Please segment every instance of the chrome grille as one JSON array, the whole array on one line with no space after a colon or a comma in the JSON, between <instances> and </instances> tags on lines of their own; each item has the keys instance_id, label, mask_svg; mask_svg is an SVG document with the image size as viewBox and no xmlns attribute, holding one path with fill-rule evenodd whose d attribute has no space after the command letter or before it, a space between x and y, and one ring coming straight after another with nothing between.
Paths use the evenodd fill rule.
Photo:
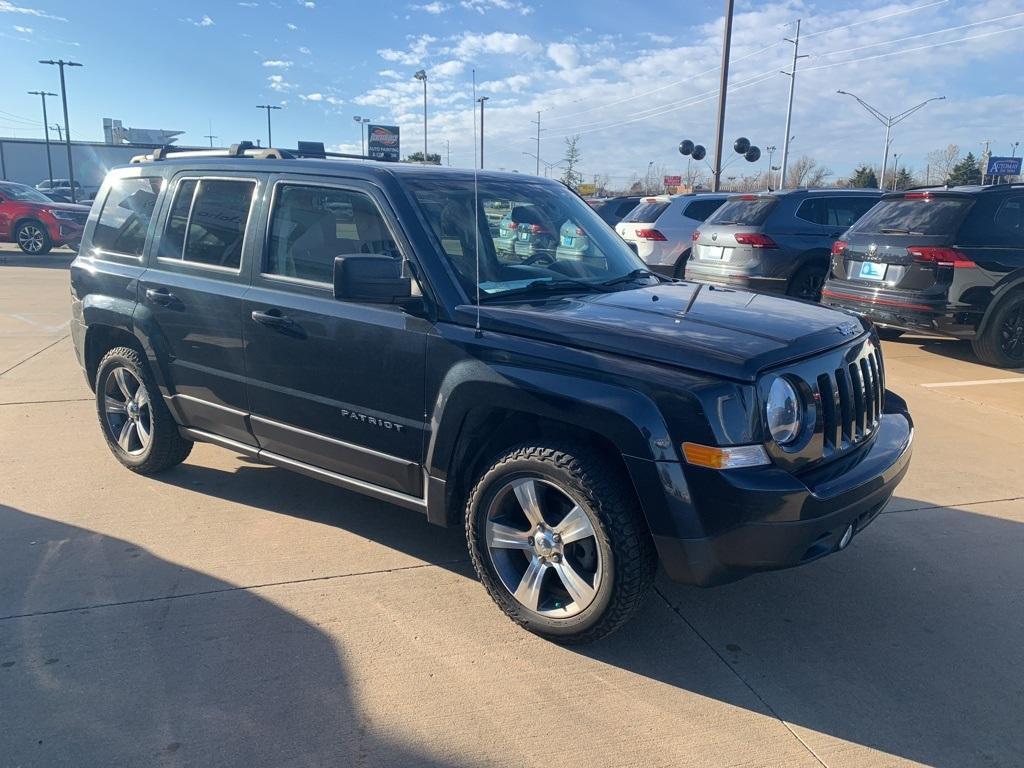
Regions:
<instances>
[{"instance_id":1,"label":"chrome grille","mask_svg":"<svg viewBox=\"0 0 1024 768\"><path fill-rule=\"evenodd\" d=\"M834 454L860 442L872 434L877 427L881 414L884 392L884 375L882 361L878 349L869 343L862 348L858 357L829 372L819 375L816 381L821 409L825 454Z\"/></svg>"}]
</instances>

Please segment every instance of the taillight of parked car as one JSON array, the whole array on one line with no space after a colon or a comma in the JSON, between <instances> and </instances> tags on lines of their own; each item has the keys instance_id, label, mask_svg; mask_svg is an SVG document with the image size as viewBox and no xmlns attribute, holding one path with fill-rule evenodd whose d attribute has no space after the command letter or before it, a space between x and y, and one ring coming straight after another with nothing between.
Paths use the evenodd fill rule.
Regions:
<instances>
[{"instance_id":1,"label":"taillight of parked car","mask_svg":"<svg viewBox=\"0 0 1024 768\"><path fill-rule=\"evenodd\" d=\"M839 256L847 249L848 245L847 241L838 240L833 243L831 251L832 256Z\"/></svg>"},{"instance_id":2,"label":"taillight of parked car","mask_svg":"<svg viewBox=\"0 0 1024 768\"><path fill-rule=\"evenodd\" d=\"M779 247L769 236L759 233L737 233L735 237L736 242L741 245L746 245L760 249L774 249Z\"/></svg>"},{"instance_id":3,"label":"taillight of parked car","mask_svg":"<svg viewBox=\"0 0 1024 768\"><path fill-rule=\"evenodd\" d=\"M662 242L666 242L667 238L657 229L637 229L634 236L638 239Z\"/></svg>"},{"instance_id":4,"label":"taillight of parked car","mask_svg":"<svg viewBox=\"0 0 1024 768\"><path fill-rule=\"evenodd\" d=\"M908 246L907 251L913 258L915 262L947 267L962 268L974 267L975 263L964 253L954 248L925 246Z\"/></svg>"}]
</instances>

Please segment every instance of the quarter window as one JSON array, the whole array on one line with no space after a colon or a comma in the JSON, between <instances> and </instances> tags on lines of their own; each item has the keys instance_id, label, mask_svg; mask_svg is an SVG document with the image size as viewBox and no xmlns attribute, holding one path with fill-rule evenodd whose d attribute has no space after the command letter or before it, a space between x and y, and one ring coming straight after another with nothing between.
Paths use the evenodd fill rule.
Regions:
<instances>
[{"instance_id":1,"label":"quarter window","mask_svg":"<svg viewBox=\"0 0 1024 768\"><path fill-rule=\"evenodd\" d=\"M334 259L339 255L358 254L386 255L398 259L402 256L375 202L365 193L341 189L293 184L283 184L278 187L271 222L264 273L330 284L333 280Z\"/></svg>"},{"instance_id":2,"label":"quarter window","mask_svg":"<svg viewBox=\"0 0 1024 768\"><path fill-rule=\"evenodd\" d=\"M179 182L169 217L161 254L163 258L179 259L185 262L234 270L240 267L243 244L256 182L248 180L204 179L200 180L186 179Z\"/></svg>"},{"instance_id":3,"label":"quarter window","mask_svg":"<svg viewBox=\"0 0 1024 768\"><path fill-rule=\"evenodd\" d=\"M120 178L111 185L92 236L93 245L106 252L141 258L149 225L162 182L160 177Z\"/></svg>"}]
</instances>

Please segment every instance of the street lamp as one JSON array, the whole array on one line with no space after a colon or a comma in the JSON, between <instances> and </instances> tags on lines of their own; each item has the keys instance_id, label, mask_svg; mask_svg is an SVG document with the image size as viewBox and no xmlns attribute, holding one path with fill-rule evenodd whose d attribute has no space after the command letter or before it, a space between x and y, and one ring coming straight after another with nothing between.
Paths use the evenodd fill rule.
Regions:
<instances>
[{"instance_id":1,"label":"street lamp","mask_svg":"<svg viewBox=\"0 0 1024 768\"><path fill-rule=\"evenodd\" d=\"M765 148L768 154L768 171L766 175L766 191L771 191L771 180L773 167L772 164L772 158L777 149L776 145L770 145Z\"/></svg>"},{"instance_id":2,"label":"street lamp","mask_svg":"<svg viewBox=\"0 0 1024 768\"><path fill-rule=\"evenodd\" d=\"M894 175L892 183L892 190L895 191L897 186L898 168L898 162L900 157L901 157L900 153L895 153L894 151L893 156L894 163L893 168L893 173Z\"/></svg>"},{"instance_id":3,"label":"street lamp","mask_svg":"<svg viewBox=\"0 0 1024 768\"><path fill-rule=\"evenodd\" d=\"M423 110L424 132L424 138L423 161L427 163L428 155L427 130L427 74L425 70L421 69L414 74L415 79L422 81L423 85Z\"/></svg>"},{"instance_id":4,"label":"street lamp","mask_svg":"<svg viewBox=\"0 0 1024 768\"><path fill-rule=\"evenodd\" d=\"M46 100L47 95L56 97L57 94L44 91L32 91L27 93L31 95L37 95L41 97L46 151L50 185L51 191L53 187L53 173L49 132L49 127L47 115Z\"/></svg>"},{"instance_id":5,"label":"street lamp","mask_svg":"<svg viewBox=\"0 0 1024 768\"><path fill-rule=\"evenodd\" d=\"M360 125L362 154L365 158L366 153L365 142L365 132L366 124L371 120L368 118L364 118L360 116L354 116L353 119L356 123Z\"/></svg>"},{"instance_id":6,"label":"street lamp","mask_svg":"<svg viewBox=\"0 0 1024 768\"><path fill-rule=\"evenodd\" d=\"M838 89L837 94L847 95L855 99L861 106L886 127L885 142L883 150L883 160L879 184L879 189L883 188L885 175L888 165L888 156L890 141L891 128L906 119L932 101L945 100L945 96L930 98L913 107L895 115L886 115L854 94Z\"/></svg>"},{"instance_id":7,"label":"street lamp","mask_svg":"<svg viewBox=\"0 0 1024 768\"><path fill-rule=\"evenodd\" d=\"M266 104L264 105L257 105L257 108L266 110L267 116L267 129L268 133L267 146L269 148L273 147L271 124L271 110L278 110L283 109L279 106Z\"/></svg>"},{"instance_id":8,"label":"street lamp","mask_svg":"<svg viewBox=\"0 0 1024 768\"><path fill-rule=\"evenodd\" d=\"M66 67L82 67L82 64L61 59L55 60L38 60L42 64L59 66L64 123L64 137L66 146L69 182L71 199L73 203L77 202L74 179L72 152L69 124L64 69Z\"/></svg>"},{"instance_id":9,"label":"street lamp","mask_svg":"<svg viewBox=\"0 0 1024 768\"><path fill-rule=\"evenodd\" d=\"M486 96L482 96L476 100L480 103L480 168L484 169L484 104L490 98Z\"/></svg>"}]
</instances>

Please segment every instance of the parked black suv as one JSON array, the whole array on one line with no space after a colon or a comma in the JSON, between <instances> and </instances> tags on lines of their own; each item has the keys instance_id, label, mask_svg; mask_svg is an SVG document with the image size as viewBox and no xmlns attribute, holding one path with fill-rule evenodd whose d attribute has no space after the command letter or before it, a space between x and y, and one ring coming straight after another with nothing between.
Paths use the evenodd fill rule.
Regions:
<instances>
[{"instance_id":1,"label":"parked black suv","mask_svg":"<svg viewBox=\"0 0 1024 768\"><path fill-rule=\"evenodd\" d=\"M102 431L116 459L140 474L165 470L184 460L194 441L204 441L425 514L432 524L464 526L477 574L501 609L529 630L563 642L594 639L626 621L650 585L658 556L674 579L708 586L759 570L798 565L844 547L884 506L908 467L913 425L902 400L885 390L880 348L871 327L848 313L762 295L671 281L655 276L581 199L557 182L526 176L393 163L293 158L289 152L234 150L221 157L200 153L159 154L110 173L94 206L72 272L73 342L95 397ZM498 252L485 215L495 201L530 210L552 232L571 220L590 240L585 255L516 258Z\"/></svg>"},{"instance_id":2,"label":"parked black suv","mask_svg":"<svg viewBox=\"0 0 1024 768\"><path fill-rule=\"evenodd\" d=\"M694 245L685 272L687 279L781 293L811 301L819 301L822 286L828 274L832 243L877 202L881 193L876 190L798 189L767 193L734 195L713 213L693 236Z\"/></svg>"},{"instance_id":3,"label":"parked black suv","mask_svg":"<svg viewBox=\"0 0 1024 768\"><path fill-rule=\"evenodd\" d=\"M863 313L895 335L904 330L941 334L971 340L975 353L985 363L1001 367L1024 367L1024 184L921 189L885 195L881 203L849 230L833 247L832 273L823 293L823 302Z\"/></svg>"}]
</instances>

